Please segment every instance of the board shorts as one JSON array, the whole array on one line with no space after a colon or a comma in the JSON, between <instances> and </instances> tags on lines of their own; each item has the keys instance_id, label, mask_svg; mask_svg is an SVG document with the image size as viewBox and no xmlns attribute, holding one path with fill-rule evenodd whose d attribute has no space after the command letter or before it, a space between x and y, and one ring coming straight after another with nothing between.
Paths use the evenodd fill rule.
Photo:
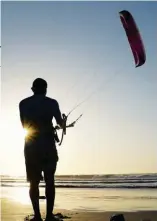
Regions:
<instances>
[{"instance_id":1,"label":"board shorts","mask_svg":"<svg viewBox=\"0 0 157 221\"><path fill-rule=\"evenodd\" d=\"M50 139L50 140L47 139L46 141L42 140L35 141L31 142L25 142L24 153L25 159L26 173L27 181L29 182L33 181L40 182L42 179L43 181L42 172L44 173L44 177L47 176L54 177L58 160L58 155L56 147L54 140Z\"/></svg>"}]
</instances>

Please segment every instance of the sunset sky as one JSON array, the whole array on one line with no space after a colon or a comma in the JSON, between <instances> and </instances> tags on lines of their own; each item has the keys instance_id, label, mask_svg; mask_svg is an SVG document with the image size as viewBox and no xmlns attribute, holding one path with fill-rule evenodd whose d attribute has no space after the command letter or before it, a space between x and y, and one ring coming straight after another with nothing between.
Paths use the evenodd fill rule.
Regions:
<instances>
[{"instance_id":1,"label":"sunset sky","mask_svg":"<svg viewBox=\"0 0 157 221\"><path fill-rule=\"evenodd\" d=\"M20 123L18 105L23 98L31 95L31 84L36 77L43 77L48 83L48 96L55 98L59 103L62 112L68 113L75 105L83 100L96 90L96 93L69 116L69 122L73 121L82 113L84 114L75 127L67 130L67 134L64 138L62 147L58 147L59 157L60 158L56 174L97 174L120 173L138 173L157 172L157 12L157 2L30 2L15 2L1 2L1 9L1 43L2 47L1 66L1 146L1 174L25 175L25 168L23 152L24 141L22 128ZM118 12L124 9L130 11L134 17L139 28L146 48L147 62L141 67L135 68L133 56L120 20Z\"/></svg>"}]
</instances>

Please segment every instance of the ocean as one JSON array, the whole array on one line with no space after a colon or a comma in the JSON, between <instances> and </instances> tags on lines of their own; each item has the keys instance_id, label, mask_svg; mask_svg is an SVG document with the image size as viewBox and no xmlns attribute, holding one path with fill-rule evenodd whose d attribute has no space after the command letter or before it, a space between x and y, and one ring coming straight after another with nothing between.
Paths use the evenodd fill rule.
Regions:
<instances>
[{"instance_id":1,"label":"ocean","mask_svg":"<svg viewBox=\"0 0 157 221\"><path fill-rule=\"evenodd\" d=\"M119 175L74 175L68 176L70 175L64 176L56 176L56 187L65 188L157 188L157 173L153 173L155 174L139 174ZM16 186L28 186L28 183L26 183L25 177L19 177L1 176L1 186L15 187ZM39 186L44 187L44 182L41 182Z\"/></svg>"},{"instance_id":2,"label":"ocean","mask_svg":"<svg viewBox=\"0 0 157 221\"><path fill-rule=\"evenodd\" d=\"M56 208L77 210L116 211L125 211L148 210L157 210L157 173L152 174L140 174L118 175L90 175L56 176L56 197L55 206ZM28 184L25 180L25 177L19 177L1 176L1 199L7 199L17 201L24 204L30 204L28 193ZM45 186L44 182L40 182L40 195L44 197L44 186ZM41 204L45 204L45 200L40 200Z\"/></svg>"}]
</instances>

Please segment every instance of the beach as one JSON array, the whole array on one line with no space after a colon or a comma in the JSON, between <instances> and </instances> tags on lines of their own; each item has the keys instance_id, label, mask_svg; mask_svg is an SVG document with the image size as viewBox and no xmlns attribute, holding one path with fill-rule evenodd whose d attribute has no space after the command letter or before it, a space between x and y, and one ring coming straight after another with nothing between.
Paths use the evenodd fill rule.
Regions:
<instances>
[{"instance_id":1,"label":"beach","mask_svg":"<svg viewBox=\"0 0 157 221\"><path fill-rule=\"evenodd\" d=\"M148 174L146 175L120 175L78 176L56 176L55 186L56 184L56 196L54 210L55 213L60 213L68 217L73 221L109 221L112 215L122 213L127 221L157 221L157 174ZM13 177L3 176L1 179L1 220L8 221L17 221L24 220L25 217L33 213L29 196L29 186L24 177ZM43 218L45 217L46 199L40 199L40 207ZM41 182L39 190L40 190L40 196L45 196L44 182Z\"/></svg>"},{"instance_id":2,"label":"beach","mask_svg":"<svg viewBox=\"0 0 157 221\"><path fill-rule=\"evenodd\" d=\"M11 201L10 200L2 199L1 204L1 220L10 221L10 220L14 221L18 221L23 220L28 214L32 214L32 210L31 205L26 205ZM112 211L106 212L108 211L103 212L93 211L78 211L59 209L55 209L54 213L61 213L64 215L69 217L70 218L65 220L78 221L109 221L111 216L114 214L120 213L120 211L116 212L117 211ZM142 220L156 221L157 219L157 211L145 211L127 212L121 211L121 213L123 213L126 220L127 221L144 221ZM44 205L41 206L42 216L45 217Z\"/></svg>"},{"instance_id":3,"label":"beach","mask_svg":"<svg viewBox=\"0 0 157 221\"><path fill-rule=\"evenodd\" d=\"M95 189L61 188L56 188L56 195L55 208L54 212L63 214L64 216L68 216L73 221L109 221L112 215L122 213L127 221L141 221L145 220L152 221L157 221L157 189L150 190L144 189L140 190L108 189ZM28 215L33 214L33 212L28 194L28 187L1 187L1 220L8 221L18 221L23 220ZM42 217L45 217L45 209L46 205L45 199L40 199L40 206ZM40 188L40 195L44 197L44 188Z\"/></svg>"}]
</instances>

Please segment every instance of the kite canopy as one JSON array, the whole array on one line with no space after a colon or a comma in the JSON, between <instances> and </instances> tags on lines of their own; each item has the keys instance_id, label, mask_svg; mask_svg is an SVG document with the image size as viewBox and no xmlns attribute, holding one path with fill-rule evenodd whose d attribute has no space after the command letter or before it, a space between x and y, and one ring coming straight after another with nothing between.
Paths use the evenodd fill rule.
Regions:
<instances>
[{"instance_id":1,"label":"kite canopy","mask_svg":"<svg viewBox=\"0 0 157 221\"><path fill-rule=\"evenodd\" d=\"M140 33L133 17L128 11L124 10L120 12L119 11L120 18L124 28L130 45L134 58L136 67L142 66L145 62L146 61L146 57L144 45L142 41L142 39Z\"/></svg>"}]
</instances>

